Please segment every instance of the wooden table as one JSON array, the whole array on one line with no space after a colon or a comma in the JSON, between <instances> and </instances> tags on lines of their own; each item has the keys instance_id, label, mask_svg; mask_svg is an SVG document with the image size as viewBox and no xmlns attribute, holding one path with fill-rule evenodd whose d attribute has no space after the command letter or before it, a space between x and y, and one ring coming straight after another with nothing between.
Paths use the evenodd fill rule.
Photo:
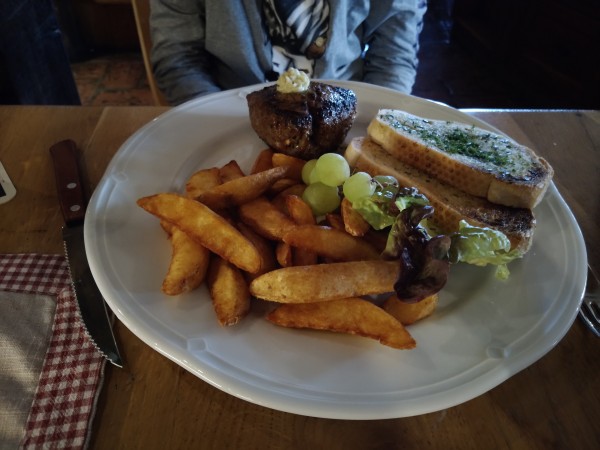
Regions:
<instances>
[{"instance_id":1,"label":"wooden table","mask_svg":"<svg viewBox=\"0 0 600 450\"><path fill-rule=\"evenodd\" d=\"M543 358L484 395L452 408L416 417L389 420L355 421L319 419L280 412L239 400L209 385L151 349L119 322L114 327L128 366L121 370L107 364L106 377L95 420L90 448L170 448L260 449L311 448L343 449L432 448L491 449L600 448L600 341L578 319L563 340ZM52 143L65 138L73 138L82 151L82 159L91 187L97 184L111 157L128 136L167 109L152 107L0 107L0 158L18 190L17 198L0 207L0 253L30 252L62 253L60 230L62 222L55 194L54 178L47 150ZM470 111L523 143L532 146L554 166L556 185L576 216L585 237L590 265L600 273L600 182L600 112L554 111Z\"/></svg>"}]
</instances>

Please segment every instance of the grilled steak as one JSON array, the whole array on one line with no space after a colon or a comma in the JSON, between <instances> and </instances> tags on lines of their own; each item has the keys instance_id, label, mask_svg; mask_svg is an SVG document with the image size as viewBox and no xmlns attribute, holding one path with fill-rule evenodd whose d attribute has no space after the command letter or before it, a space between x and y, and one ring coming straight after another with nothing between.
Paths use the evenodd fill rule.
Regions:
<instances>
[{"instance_id":1,"label":"grilled steak","mask_svg":"<svg viewBox=\"0 0 600 450\"><path fill-rule=\"evenodd\" d=\"M356 113L356 95L350 90L312 81L307 91L299 93L279 93L275 85L250 93L247 97L251 125L259 137L270 147L276 151L307 160L315 158L326 152L335 152L343 142L353 123Z\"/></svg>"}]
</instances>

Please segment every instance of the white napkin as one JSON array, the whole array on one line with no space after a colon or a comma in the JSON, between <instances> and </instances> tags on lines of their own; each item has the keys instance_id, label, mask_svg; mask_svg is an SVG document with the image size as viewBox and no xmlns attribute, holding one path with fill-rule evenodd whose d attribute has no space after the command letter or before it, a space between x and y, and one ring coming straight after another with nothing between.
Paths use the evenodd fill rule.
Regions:
<instances>
[{"instance_id":1,"label":"white napkin","mask_svg":"<svg viewBox=\"0 0 600 450\"><path fill-rule=\"evenodd\" d=\"M52 327L56 304L56 298L48 295L7 292L0 292L0 442L0 448L17 448L24 434L26 424L52 333Z\"/></svg>"},{"instance_id":2,"label":"white napkin","mask_svg":"<svg viewBox=\"0 0 600 450\"><path fill-rule=\"evenodd\" d=\"M97 399L101 390L105 360L87 336L79 317L76 298L72 290L67 262L63 255L23 254L2 254L0 258L0 381L0 448L23 449L56 448L84 449L88 445Z\"/></svg>"}]
</instances>

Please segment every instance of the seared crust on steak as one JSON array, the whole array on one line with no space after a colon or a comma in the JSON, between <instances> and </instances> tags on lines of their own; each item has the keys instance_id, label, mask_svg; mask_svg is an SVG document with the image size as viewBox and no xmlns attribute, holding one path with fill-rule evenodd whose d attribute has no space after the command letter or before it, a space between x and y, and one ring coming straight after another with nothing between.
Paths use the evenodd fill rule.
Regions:
<instances>
[{"instance_id":1,"label":"seared crust on steak","mask_svg":"<svg viewBox=\"0 0 600 450\"><path fill-rule=\"evenodd\" d=\"M273 150L307 160L315 158L326 152L335 152L343 142L354 121L356 114L356 97L353 91L323 83L311 82L308 90L301 93L279 93L275 85L247 94L247 99L251 124L258 136Z\"/></svg>"},{"instance_id":2,"label":"seared crust on steak","mask_svg":"<svg viewBox=\"0 0 600 450\"><path fill-rule=\"evenodd\" d=\"M434 208L433 222L443 233L450 233L458 230L460 220L464 220L473 226L488 227L502 232L510 239L512 249L518 249L524 253L530 248L535 228L535 217L530 209L509 207L492 203L483 198L471 195L426 174L413 167L398 160L369 137L353 138L344 155L353 169L367 172L373 176L380 175L390 175L395 177L401 186L415 187L429 199L430 203Z\"/></svg>"}]
</instances>

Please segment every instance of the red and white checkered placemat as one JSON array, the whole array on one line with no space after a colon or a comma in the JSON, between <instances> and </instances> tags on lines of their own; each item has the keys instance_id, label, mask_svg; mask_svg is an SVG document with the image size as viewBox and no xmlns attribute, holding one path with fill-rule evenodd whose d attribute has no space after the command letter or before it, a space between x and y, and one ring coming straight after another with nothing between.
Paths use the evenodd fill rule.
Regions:
<instances>
[{"instance_id":1,"label":"red and white checkered placemat","mask_svg":"<svg viewBox=\"0 0 600 450\"><path fill-rule=\"evenodd\" d=\"M67 263L63 255L19 254L0 255L0 290L24 293L35 293L57 296L57 304L51 338L21 444L21 448L65 448L78 449L86 447L106 362L90 340L81 323L75 296L72 290Z\"/></svg>"}]
</instances>

